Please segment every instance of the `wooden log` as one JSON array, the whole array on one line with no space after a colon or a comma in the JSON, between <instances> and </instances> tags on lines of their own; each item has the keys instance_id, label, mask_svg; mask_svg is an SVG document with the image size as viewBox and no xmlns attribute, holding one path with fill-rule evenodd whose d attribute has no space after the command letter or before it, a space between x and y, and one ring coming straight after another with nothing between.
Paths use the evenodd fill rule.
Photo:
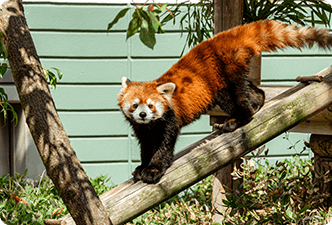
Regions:
<instances>
[{"instance_id":1,"label":"wooden log","mask_svg":"<svg viewBox=\"0 0 332 225\"><path fill-rule=\"evenodd\" d=\"M308 133L324 135L332 135L332 107L330 106L319 113L313 116L308 118L293 128L288 131L293 132ZM260 88L264 90L266 97L266 102L267 102L278 95L292 87L293 86L287 85L260 85ZM208 115L215 116L210 118L210 123L212 127L216 123L222 123L229 116L218 107L215 107L215 108L207 113Z\"/></svg>"},{"instance_id":2,"label":"wooden log","mask_svg":"<svg viewBox=\"0 0 332 225\"><path fill-rule=\"evenodd\" d=\"M224 167L270 140L293 127L300 122L326 108L332 103L332 65L318 74L324 77L323 82L307 84L301 83L293 87L270 101L255 115L250 123L230 133L221 134L220 131L215 131L203 139L189 146L176 154L175 161L165 174L157 184L147 184L140 182L134 183L132 179L100 196L100 198L108 212L113 224L122 224L129 221L162 202ZM70 216L69 214L61 219L69 224L74 224Z\"/></svg>"}]
</instances>

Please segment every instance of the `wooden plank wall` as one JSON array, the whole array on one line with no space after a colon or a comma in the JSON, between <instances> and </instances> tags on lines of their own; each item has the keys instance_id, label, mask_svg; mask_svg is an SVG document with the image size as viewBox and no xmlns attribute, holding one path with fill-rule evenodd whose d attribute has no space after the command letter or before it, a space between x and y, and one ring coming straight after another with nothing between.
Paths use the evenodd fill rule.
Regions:
<instances>
[{"instance_id":1,"label":"wooden plank wall","mask_svg":"<svg viewBox=\"0 0 332 225\"><path fill-rule=\"evenodd\" d=\"M108 35L106 29L107 25L126 4L34 2L24 2L25 11L29 26L39 55L44 68L55 67L62 70L64 77L52 93L61 119L77 154L89 176L95 177L100 174L109 174L113 184L118 184L131 177L131 173L139 163L139 148L131 130L120 111L117 105L116 95L119 90L121 77L126 76L133 80L151 80L158 77L177 61L185 42L185 36L180 38L179 26L166 25L167 34L157 36L157 44L154 50L150 50L141 43L137 35L126 42L126 30L129 20L129 14L117 24ZM289 81L299 75L310 75L331 64L331 54L313 49L301 51L293 50L263 55L262 80L264 84L296 84ZM176 146L178 150L207 135L211 130L208 116L203 116L200 120L182 130L182 134ZM281 137L268 144L271 161L294 154L294 150L286 150L290 145L288 141ZM291 134L290 138L294 144L298 140L308 139L309 134ZM15 101L15 92L13 84L9 82L6 88ZM309 151L305 151L304 156L310 156ZM302 150L297 144L298 153Z\"/></svg>"},{"instance_id":2,"label":"wooden plank wall","mask_svg":"<svg viewBox=\"0 0 332 225\"><path fill-rule=\"evenodd\" d=\"M113 182L117 184L131 177L131 173L139 163L139 146L117 105L116 96L119 90L121 77L126 76L133 80L151 80L166 72L169 67L176 62L181 52L185 39L180 37L177 27L169 26L169 34L158 36L155 50L150 50L141 43L137 36L127 41L125 39L129 15L118 23L110 33L106 33L107 25L125 5L103 4L63 4L41 3L26 3L24 6L29 26L43 66L47 68L52 66L61 69L65 77L52 93L61 119L68 134L75 150L89 176L109 173ZM177 145L177 150L207 135L211 130L207 115L201 120L191 126L184 129Z\"/></svg>"}]
</instances>

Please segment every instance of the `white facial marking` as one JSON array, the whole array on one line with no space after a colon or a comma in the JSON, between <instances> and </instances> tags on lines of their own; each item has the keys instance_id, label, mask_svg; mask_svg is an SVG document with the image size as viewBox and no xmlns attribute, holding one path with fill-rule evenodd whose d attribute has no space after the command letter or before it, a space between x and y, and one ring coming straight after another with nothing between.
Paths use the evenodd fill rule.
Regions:
<instances>
[{"instance_id":1,"label":"white facial marking","mask_svg":"<svg viewBox=\"0 0 332 225\"><path fill-rule=\"evenodd\" d=\"M134 120L138 123L142 124L146 124L150 122L150 121L154 119L154 114L146 104L139 104L135 111L134 111L132 115L133 115Z\"/></svg>"},{"instance_id":2,"label":"white facial marking","mask_svg":"<svg viewBox=\"0 0 332 225\"><path fill-rule=\"evenodd\" d=\"M129 110L131 106L131 104L127 102L124 102L122 105L122 110L125 114L126 116L130 117L130 113Z\"/></svg>"},{"instance_id":3,"label":"white facial marking","mask_svg":"<svg viewBox=\"0 0 332 225\"><path fill-rule=\"evenodd\" d=\"M161 102L157 102L155 105L157 113L157 117L160 118L164 113L164 107L162 103Z\"/></svg>"}]
</instances>

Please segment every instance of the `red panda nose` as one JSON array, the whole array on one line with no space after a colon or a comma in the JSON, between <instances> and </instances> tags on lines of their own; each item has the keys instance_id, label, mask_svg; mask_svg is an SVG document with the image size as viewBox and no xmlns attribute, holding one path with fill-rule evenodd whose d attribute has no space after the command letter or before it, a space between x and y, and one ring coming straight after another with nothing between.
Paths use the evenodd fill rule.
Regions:
<instances>
[{"instance_id":1,"label":"red panda nose","mask_svg":"<svg viewBox=\"0 0 332 225\"><path fill-rule=\"evenodd\" d=\"M138 115L142 118L144 118L148 115L144 112L142 112Z\"/></svg>"}]
</instances>

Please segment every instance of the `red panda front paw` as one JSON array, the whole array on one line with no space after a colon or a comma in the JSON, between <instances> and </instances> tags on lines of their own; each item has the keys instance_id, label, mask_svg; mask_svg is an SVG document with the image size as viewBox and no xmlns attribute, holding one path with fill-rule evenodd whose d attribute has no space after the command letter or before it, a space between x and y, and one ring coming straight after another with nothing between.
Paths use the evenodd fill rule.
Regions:
<instances>
[{"instance_id":1,"label":"red panda front paw","mask_svg":"<svg viewBox=\"0 0 332 225\"><path fill-rule=\"evenodd\" d=\"M233 131L237 129L239 125L237 120L235 119L231 119L227 120L224 124L214 124L214 128L220 130L224 133L232 132Z\"/></svg>"},{"instance_id":2,"label":"red panda front paw","mask_svg":"<svg viewBox=\"0 0 332 225\"><path fill-rule=\"evenodd\" d=\"M141 180L146 183L152 184L153 183L157 183L164 174L164 170L163 170L158 166L153 165L149 165L141 171Z\"/></svg>"},{"instance_id":3,"label":"red panda front paw","mask_svg":"<svg viewBox=\"0 0 332 225\"><path fill-rule=\"evenodd\" d=\"M215 123L213 126L213 128L218 130L222 130L224 124L219 124Z\"/></svg>"}]
</instances>

